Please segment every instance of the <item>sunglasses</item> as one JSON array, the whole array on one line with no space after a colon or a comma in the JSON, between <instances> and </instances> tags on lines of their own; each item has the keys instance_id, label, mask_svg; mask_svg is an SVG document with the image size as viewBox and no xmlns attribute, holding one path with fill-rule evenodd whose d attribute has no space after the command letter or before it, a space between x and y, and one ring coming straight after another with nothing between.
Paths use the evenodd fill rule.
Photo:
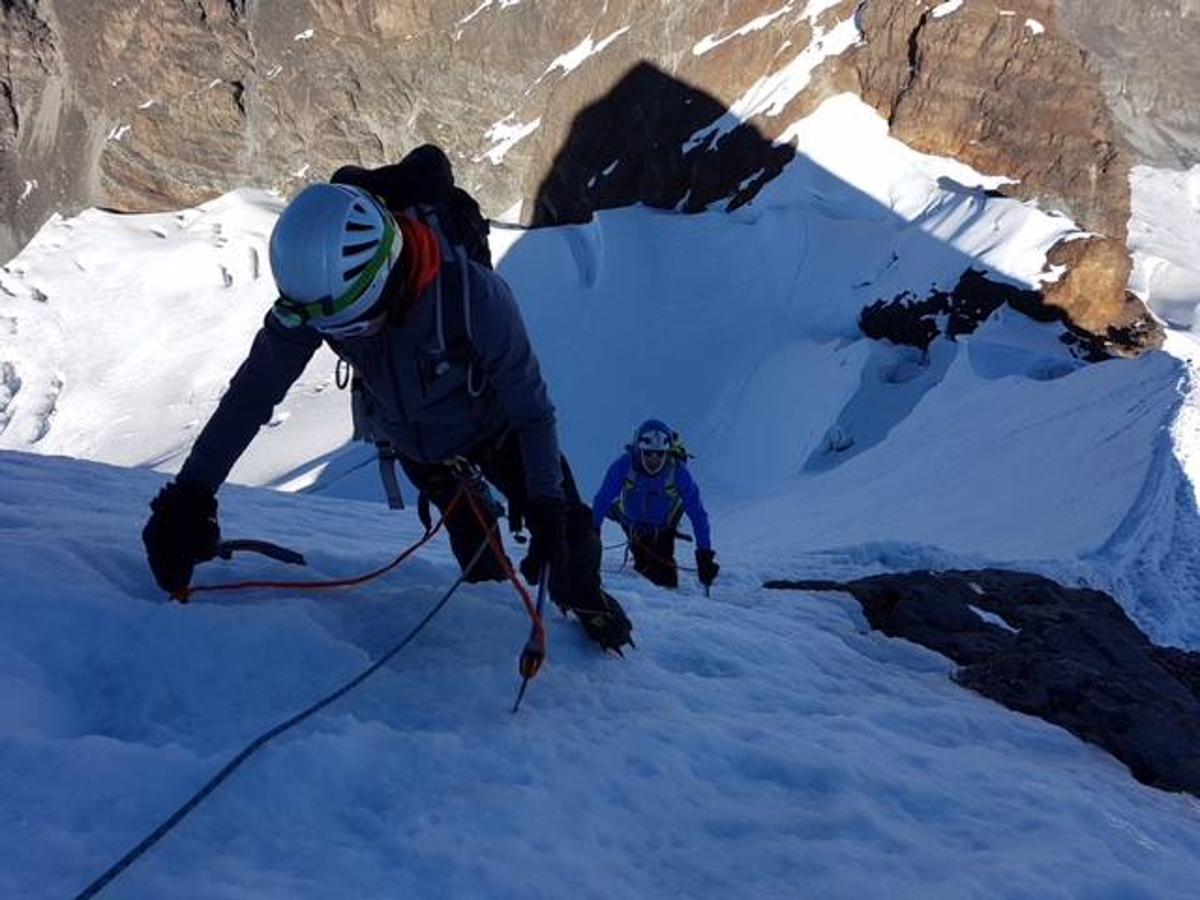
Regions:
<instances>
[{"instance_id":1,"label":"sunglasses","mask_svg":"<svg viewBox=\"0 0 1200 900\"><path fill-rule=\"evenodd\" d=\"M324 336L341 340L360 337L367 337L377 334L382 330L387 318L387 310L373 316L353 321L340 326L324 327L316 329Z\"/></svg>"}]
</instances>

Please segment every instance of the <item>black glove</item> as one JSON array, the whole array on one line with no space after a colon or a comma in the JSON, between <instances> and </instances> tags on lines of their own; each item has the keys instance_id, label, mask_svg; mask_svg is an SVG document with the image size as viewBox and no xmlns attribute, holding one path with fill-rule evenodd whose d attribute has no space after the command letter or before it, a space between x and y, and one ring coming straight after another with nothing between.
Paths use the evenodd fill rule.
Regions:
<instances>
[{"instance_id":1,"label":"black glove","mask_svg":"<svg viewBox=\"0 0 1200 900\"><path fill-rule=\"evenodd\" d=\"M715 552L710 549L696 549L695 554L699 580L703 586L710 587L716 579L720 569L715 560Z\"/></svg>"},{"instance_id":2,"label":"black glove","mask_svg":"<svg viewBox=\"0 0 1200 900\"><path fill-rule=\"evenodd\" d=\"M562 500L555 498L530 499L525 515L531 538L529 551L520 564L521 573L529 584L537 584L544 565L550 565L552 576L562 574L567 555L566 526L566 507Z\"/></svg>"},{"instance_id":3,"label":"black glove","mask_svg":"<svg viewBox=\"0 0 1200 900\"><path fill-rule=\"evenodd\" d=\"M217 516L217 501L212 491L198 484L187 482L173 482L162 489L150 505L153 512L142 533L150 567L159 586L172 595L188 588L195 564L214 558L220 538Z\"/></svg>"}]
</instances>

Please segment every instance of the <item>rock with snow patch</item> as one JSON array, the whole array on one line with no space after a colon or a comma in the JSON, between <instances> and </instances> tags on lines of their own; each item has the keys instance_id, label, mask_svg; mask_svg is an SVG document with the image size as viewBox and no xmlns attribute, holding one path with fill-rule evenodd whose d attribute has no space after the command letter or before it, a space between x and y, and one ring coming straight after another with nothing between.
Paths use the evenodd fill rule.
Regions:
<instances>
[{"instance_id":1,"label":"rock with snow patch","mask_svg":"<svg viewBox=\"0 0 1200 900\"><path fill-rule=\"evenodd\" d=\"M768 581L767 587L816 591L845 591L858 599L871 626L892 637L901 637L942 653L958 664L954 680L1017 711L1038 716L1104 748L1127 765L1137 780L1161 788L1200 795L1200 653L1153 645L1110 596L1098 590L1066 587L1039 575L990 569L979 571L914 572L882 575L844 583L809 581Z\"/></svg>"}]
</instances>

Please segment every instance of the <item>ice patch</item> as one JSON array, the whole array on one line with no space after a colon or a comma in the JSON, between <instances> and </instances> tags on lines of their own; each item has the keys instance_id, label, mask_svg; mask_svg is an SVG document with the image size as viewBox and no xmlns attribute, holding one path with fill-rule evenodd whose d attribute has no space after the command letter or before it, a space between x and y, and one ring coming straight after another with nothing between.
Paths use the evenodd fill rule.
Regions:
<instances>
[{"instance_id":1,"label":"ice patch","mask_svg":"<svg viewBox=\"0 0 1200 900\"><path fill-rule=\"evenodd\" d=\"M789 2L774 12L759 16L724 36L718 38L715 33L709 34L696 43L692 49L693 55L700 56L733 39L744 36L764 28L793 9L793 3Z\"/></svg>"},{"instance_id":2,"label":"ice patch","mask_svg":"<svg viewBox=\"0 0 1200 900\"><path fill-rule=\"evenodd\" d=\"M458 21L457 25L462 26L467 24L494 4L495 0L482 0L479 6L473 11L463 18ZM519 4L522 0L499 0L499 8L502 10Z\"/></svg>"},{"instance_id":3,"label":"ice patch","mask_svg":"<svg viewBox=\"0 0 1200 900\"><path fill-rule=\"evenodd\" d=\"M959 9L963 6L964 0L946 0L931 10L931 16L936 19L944 17L951 14Z\"/></svg>"},{"instance_id":4,"label":"ice patch","mask_svg":"<svg viewBox=\"0 0 1200 900\"><path fill-rule=\"evenodd\" d=\"M1020 630L1012 626L999 615L972 605L968 604L968 608L984 622L997 626L1013 634L1019 634Z\"/></svg>"},{"instance_id":5,"label":"ice patch","mask_svg":"<svg viewBox=\"0 0 1200 900\"><path fill-rule=\"evenodd\" d=\"M557 69L561 69L564 76L568 74L584 63L587 58L600 53L621 36L630 30L628 25L617 30L603 39L599 42L594 42L591 34L573 48L553 60L537 80L539 82Z\"/></svg>"},{"instance_id":6,"label":"ice patch","mask_svg":"<svg viewBox=\"0 0 1200 900\"><path fill-rule=\"evenodd\" d=\"M515 113L511 113L503 119L493 123L484 134L493 141L493 147L484 153L473 158L477 163L486 157L493 165L498 165L502 162L504 157L516 144L535 131L540 125L541 121L540 117L526 123L515 122Z\"/></svg>"}]
</instances>

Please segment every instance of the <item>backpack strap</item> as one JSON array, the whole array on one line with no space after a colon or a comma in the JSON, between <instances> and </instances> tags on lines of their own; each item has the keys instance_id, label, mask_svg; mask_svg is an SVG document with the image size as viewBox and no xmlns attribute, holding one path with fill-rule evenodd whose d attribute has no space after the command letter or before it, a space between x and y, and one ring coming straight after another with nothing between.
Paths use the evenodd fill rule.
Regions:
<instances>
[{"instance_id":1,"label":"backpack strap","mask_svg":"<svg viewBox=\"0 0 1200 900\"><path fill-rule=\"evenodd\" d=\"M637 486L637 476L634 460L631 453L627 458L627 466L624 480L620 494L615 505L622 518L625 519L627 515L627 506L629 498Z\"/></svg>"},{"instance_id":2,"label":"backpack strap","mask_svg":"<svg viewBox=\"0 0 1200 900\"><path fill-rule=\"evenodd\" d=\"M671 509L664 529L673 531L681 520L684 511L682 495L676 481L676 470L677 462L673 457L667 456L663 490L671 501ZM628 459L628 466L621 492L615 505L622 518L626 518L628 501L637 487L640 478L632 453Z\"/></svg>"},{"instance_id":3,"label":"backpack strap","mask_svg":"<svg viewBox=\"0 0 1200 900\"><path fill-rule=\"evenodd\" d=\"M677 467L680 463L669 455L667 461L668 471L664 486L664 492L672 501L671 511L668 520L668 528L673 532L681 520L684 510L683 498L676 481Z\"/></svg>"},{"instance_id":4,"label":"backpack strap","mask_svg":"<svg viewBox=\"0 0 1200 900\"><path fill-rule=\"evenodd\" d=\"M472 298L468 258L462 246L450 242L440 221L437 208L423 204L413 208L413 213L432 229L438 240L443 257L444 269L435 286L435 321L439 348L450 362L462 363L467 366L467 390L472 399L478 398L484 391L487 385L486 375L478 364L479 358L474 346L471 319Z\"/></svg>"}]
</instances>

